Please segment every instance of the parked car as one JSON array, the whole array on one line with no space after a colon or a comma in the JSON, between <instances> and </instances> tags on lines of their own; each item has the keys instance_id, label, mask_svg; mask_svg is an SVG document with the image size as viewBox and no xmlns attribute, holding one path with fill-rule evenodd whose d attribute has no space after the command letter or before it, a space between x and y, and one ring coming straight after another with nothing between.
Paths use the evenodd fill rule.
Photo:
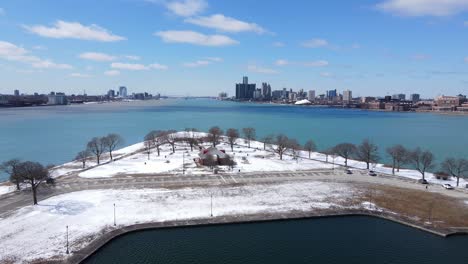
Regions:
<instances>
[{"instance_id":1,"label":"parked car","mask_svg":"<svg viewBox=\"0 0 468 264\"><path fill-rule=\"evenodd\" d=\"M348 174L352 174L354 173L350 170L348 169L344 171L346 172L344 173Z\"/></svg>"},{"instance_id":2,"label":"parked car","mask_svg":"<svg viewBox=\"0 0 468 264\"><path fill-rule=\"evenodd\" d=\"M444 184L442 185L445 189L450 190L454 189L454 187L449 184Z\"/></svg>"},{"instance_id":3,"label":"parked car","mask_svg":"<svg viewBox=\"0 0 468 264\"><path fill-rule=\"evenodd\" d=\"M419 178L418 183L424 184L428 184L428 181L424 179L420 179Z\"/></svg>"},{"instance_id":4,"label":"parked car","mask_svg":"<svg viewBox=\"0 0 468 264\"><path fill-rule=\"evenodd\" d=\"M371 169L368 173L369 176L377 176L376 172L372 170Z\"/></svg>"}]
</instances>

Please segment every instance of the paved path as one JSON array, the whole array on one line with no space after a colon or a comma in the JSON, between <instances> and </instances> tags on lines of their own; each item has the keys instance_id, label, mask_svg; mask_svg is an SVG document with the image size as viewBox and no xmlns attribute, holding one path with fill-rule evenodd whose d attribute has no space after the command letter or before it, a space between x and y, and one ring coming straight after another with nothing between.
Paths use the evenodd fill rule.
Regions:
<instances>
[{"instance_id":1,"label":"paved path","mask_svg":"<svg viewBox=\"0 0 468 264\"><path fill-rule=\"evenodd\" d=\"M93 179L87 179L74 176L59 178L56 185L52 186L44 184L38 189L38 197L39 201L61 194L85 190L100 189L131 189L154 188L178 188L198 186L230 186L244 184L280 183L294 181L324 181L348 183L356 183L365 184L366 188L375 184L383 184L389 186L420 190L424 190L425 186L417 183L413 180L401 177L385 175L379 175L375 177L368 176L365 172L356 170L352 175L345 174L343 170L320 169L320 170L272 172L238 173L222 174L200 175L181 175L165 174L143 175L129 175L109 178ZM32 204L32 196L30 191L20 191L0 196L0 217L5 217L20 208ZM456 198L463 198L468 200L468 193L456 190L449 191L444 189L440 186L431 185L427 191L439 193Z\"/></svg>"}]
</instances>

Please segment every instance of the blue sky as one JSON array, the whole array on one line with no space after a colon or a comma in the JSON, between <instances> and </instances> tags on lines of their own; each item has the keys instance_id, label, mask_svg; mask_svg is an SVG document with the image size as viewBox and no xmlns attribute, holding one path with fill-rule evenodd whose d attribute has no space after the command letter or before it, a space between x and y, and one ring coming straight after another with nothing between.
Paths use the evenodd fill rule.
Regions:
<instances>
[{"instance_id":1,"label":"blue sky","mask_svg":"<svg viewBox=\"0 0 468 264\"><path fill-rule=\"evenodd\" d=\"M384 95L396 93L420 93L425 97L447 94L468 93L468 0L405 0L317 1L295 0L284 1L204 0L105 0L96 1L11 0L0 2L0 93L11 94L15 88L24 93L59 91L74 93L102 94L121 85L126 85L130 92L147 92L174 95L215 95L223 90L233 95L235 82L240 82L243 75L247 75L253 83L270 82L273 88L314 89L320 94L329 89L352 90L354 95Z\"/></svg>"}]
</instances>

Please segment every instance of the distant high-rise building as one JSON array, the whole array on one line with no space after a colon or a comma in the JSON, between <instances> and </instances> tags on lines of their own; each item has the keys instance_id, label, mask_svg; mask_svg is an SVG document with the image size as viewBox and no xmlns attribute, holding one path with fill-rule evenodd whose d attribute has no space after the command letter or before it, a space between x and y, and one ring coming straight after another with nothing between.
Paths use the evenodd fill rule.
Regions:
<instances>
[{"instance_id":1,"label":"distant high-rise building","mask_svg":"<svg viewBox=\"0 0 468 264\"><path fill-rule=\"evenodd\" d=\"M119 86L119 93L120 97L125 97L129 96L127 94L127 88L125 86L121 86L120 88Z\"/></svg>"},{"instance_id":2,"label":"distant high-rise building","mask_svg":"<svg viewBox=\"0 0 468 264\"><path fill-rule=\"evenodd\" d=\"M52 92L48 95L48 100L47 104L50 105L64 105L68 104L68 101L66 96L64 93L56 92L58 93Z\"/></svg>"},{"instance_id":3,"label":"distant high-rise building","mask_svg":"<svg viewBox=\"0 0 468 264\"><path fill-rule=\"evenodd\" d=\"M109 96L107 97L114 98L115 96L115 90L111 89L110 89L107 94Z\"/></svg>"},{"instance_id":4,"label":"distant high-rise building","mask_svg":"<svg viewBox=\"0 0 468 264\"><path fill-rule=\"evenodd\" d=\"M19 90L14 90L14 96L19 96L20 94Z\"/></svg>"},{"instance_id":5,"label":"distant high-rise building","mask_svg":"<svg viewBox=\"0 0 468 264\"><path fill-rule=\"evenodd\" d=\"M263 98L268 100L271 99L271 94L272 96L271 92L272 93L270 84L266 83L262 83L262 92Z\"/></svg>"},{"instance_id":6,"label":"distant high-rise building","mask_svg":"<svg viewBox=\"0 0 468 264\"><path fill-rule=\"evenodd\" d=\"M348 103L350 103L352 100L352 91L348 90L344 90L346 91L343 91L343 102Z\"/></svg>"},{"instance_id":7,"label":"distant high-rise building","mask_svg":"<svg viewBox=\"0 0 468 264\"><path fill-rule=\"evenodd\" d=\"M395 100L405 101L406 99L406 95L404 94L394 94L393 96L392 94L392 99Z\"/></svg>"},{"instance_id":8,"label":"distant high-rise building","mask_svg":"<svg viewBox=\"0 0 468 264\"><path fill-rule=\"evenodd\" d=\"M420 94L411 94L410 96L410 100L414 103L419 102L420 100Z\"/></svg>"},{"instance_id":9,"label":"distant high-rise building","mask_svg":"<svg viewBox=\"0 0 468 264\"><path fill-rule=\"evenodd\" d=\"M332 100L337 97L337 93L336 89L334 90L328 90L327 93L327 98L330 100Z\"/></svg>"},{"instance_id":10,"label":"distant high-rise building","mask_svg":"<svg viewBox=\"0 0 468 264\"><path fill-rule=\"evenodd\" d=\"M308 93L308 99L310 102L314 102L315 100L315 90L309 90Z\"/></svg>"},{"instance_id":11,"label":"distant high-rise building","mask_svg":"<svg viewBox=\"0 0 468 264\"><path fill-rule=\"evenodd\" d=\"M249 100L254 98L254 94L256 89L256 84L249 84L248 81L248 77L243 76L243 83L240 83L236 84L236 99L241 100Z\"/></svg>"}]
</instances>

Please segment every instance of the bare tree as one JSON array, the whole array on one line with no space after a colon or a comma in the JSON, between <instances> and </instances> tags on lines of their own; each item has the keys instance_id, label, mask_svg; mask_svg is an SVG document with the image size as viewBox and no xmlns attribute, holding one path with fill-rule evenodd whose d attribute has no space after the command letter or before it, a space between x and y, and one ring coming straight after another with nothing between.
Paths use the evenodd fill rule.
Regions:
<instances>
[{"instance_id":1,"label":"bare tree","mask_svg":"<svg viewBox=\"0 0 468 264\"><path fill-rule=\"evenodd\" d=\"M356 157L361 161L365 162L366 164L367 169L371 168L370 167L370 163L376 163L380 158L378 152L378 146L372 143L369 139L365 139L361 144L357 146L356 153Z\"/></svg>"},{"instance_id":2,"label":"bare tree","mask_svg":"<svg viewBox=\"0 0 468 264\"><path fill-rule=\"evenodd\" d=\"M426 151L428 150L423 151L419 148L414 149L416 150L410 152L409 157L410 160L416 169L416 170L420 172L422 176L422 180L425 180L425 172L430 169L434 167L434 156L431 151Z\"/></svg>"},{"instance_id":3,"label":"bare tree","mask_svg":"<svg viewBox=\"0 0 468 264\"><path fill-rule=\"evenodd\" d=\"M445 172L454 177L456 177L457 181L457 187L459 186L459 182L460 178L468 178L468 160L466 159L461 158L457 159L453 158L447 158L442 164L442 168Z\"/></svg>"},{"instance_id":4,"label":"bare tree","mask_svg":"<svg viewBox=\"0 0 468 264\"><path fill-rule=\"evenodd\" d=\"M209 139L210 141L213 145L213 147L217 147L215 146L220 143L220 139L221 137L224 133L222 129L217 126L216 126L209 128Z\"/></svg>"},{"instance_id":5,"label":"bare tree","mask_svg":"<svg viewBox=\"0 0 468 264\"><path fill-rule=\"evenodd\" d=\"M242 131L245 138L248 143L248 147L250 148L250 142L256 138L256 132L255 128L249 127L245 128L243 128Z\"/></svg>"},{"instance_id":6,"label":"bare tree","mask_svg":"<svg viewBox=\"0 0 468 264\"><path fill-rule=\"evenodd\" d=\"M86 161L90 158L91 154L89 150L90 149L85 149L87 150L81 151L76 155L75 160L82 162L82 168L84 169L86 165Z\"/></svg>"},{"instance_id":7,"label":"bare tree","mask_svg":"<svg viewBox=\"0 0 468 264\"><path fill-rule=\"evenodd\" d=\"M333 153L345 159L345 165L347 168L348 164L348 159L352 157L356 152L356 147L354 144L348 143L343 143L336 145L333 149Z\"/></svg>"},{"instance_id":8,"label":"bare tree","mask_svg":"<svg viewBox=\"0 0 468 264\"><path fill-rule=\"evenodd\" d=\"M18 165L22 162L18 159L11 159L11 160L4 162L0 165L0 171L2 171L9 175L9 180L16 185L17 190L20 190L20 184L22 183L22 179L18 173Z\"/></svg>"},{"instance_id":9,"label":"bare tree","mask_svg":"<svg viewBox=\"0 0 468 264\"><path fill-rule=\"evenodd\" d=\"M37 203L37 189L40 184L48 178L49 174L48 169L44 167L44 166L37 162L25 161L27 162L21 162L18 166L18 172L20 176L23 181L31 186L33 197L33 204L36 205Z\"/></svg>"},{"instance_id":10,"label":"bare tree","mask_svg":"<svg viewBox=\"0 0 468 264\"><path fill-rule=\"evenodd\" d=\"M287 145L287 147L291 152L294 159L298 161L299 152L301 147L301 146L296 139L290 139Z\"/></svg>"},{"instance_id":11,"label":"bare tree","mask_svg":"<svg viewBox=\"0 0 468 264\"><path fill-rule=\"evenodd\" d=\"M112 152L119 146L123 144L123 139L120 135L113 133L111 133L101 139L105 147L109 153L111 161L113 160Z\"/></svg>"},{"instance_id":12,"label":"bare tree","mask_svg":"<svg viewBox=\"0 0 468 264\"><path fill-rule=\"evenodd\" d=\"M268 135L264 137L263 136L262 141L264 145L264 150L266 150L267 145L271 145L273 143L274 139L274 135Z\"/></svg>"},{"instance_id":13,"label":"bare tree","mask_svg":"<svg viewBox=\"0 0 468 264\"><path fill-rule=\"evenodd\" d=\"M282 160L283 154L288 150L290 142L290 140L287 136L283 134L280 134L276 136L274 143L272 146L273 151L279 155L280 159L281 160Z\"/></svg>"},{"instance_id":14,"label":"bare tree","mask_svg":"<svg viewBox=\"0 0 468 264\"><path fill-rule=\"evenodd\" d=\"M156 130L152 130L154 131L150 131L144 138L144 142L148 142L150 143L146 143L145 149L146 151L146 147L150 147L152 148L156 147L157 149L158 156L160 156L160 147L161 145L166 143L165 137L166 133L167 132Z\"/></svg>"},{"instance_id":15,"label":"bare tree","mask_svg":"<svg viewBox=\"0 0 468 264\"><path fill-rule=\"evenodd\" d=\"M155 146L154 141L150 140L145 140L143 146L144 144L144 150L146 154L147 152L147 156L148 160L150 160L151 148L152 150Z\"/></svg>"},{"instance_id":16,"label":"bare tree","mask_svg":"<svg viewBox=\"0 0 468 264\"><path fill-rule=\"evenodd\" d=\"M316 145L313 140L308 140L304 145L304 149L309 152L308 153L309 159L311 158L311 152L315 151L316 149Z\"/></svg>"},{"instance_id":17,"label":"bare tree","mask_svg":"<svg viewBox=\"0 0 468 264\"><path fill-rule=\"evenodd\" d=\"M229 142L231 147L231 151L233 151L233 148L234 144L239 137L239 132L238 130L233 128L229 128L226 133L227 138L228 136L228 140Z\"/></svg>"},{"instance_id":18,"label":"bare tree","mask_svg":"<svg viewBox=\"0 0 468 264\"><path fill-rule=\"evenodd\" d=\"M401 166L401 165L406 164L408 161L408 151L404 146L400 145L396 145L391 147L386 150L387 154L392 158L392 174L395 174L395 168L399 173Z\"/></svg>"},{"instance_id":19,"label":"bare tree","mask_svg":"<svg viewBox=\"0 0 468 264\"><path fill-rule=\"evenodd\" d=\"M87 143L87 150L89 150L96 158L98 166L100 163L100 159L102 155L105 150L105 145L102 139L98 137L94 137L92 140Z\"/></svg>"},{"instance_id":20,"label":"bare tree","mask_svg":"<svg viewBox=\"0 0 468 264\"><path fill-rule=\"evenodd\" d=\"M176 135L177 131L173 130L167 130L169 131L162 132L160 136L161 139L164 143L164 141L169 144L171 145L173 153L175 153L175 145L179 140L179 138L177 134Z\"/></svg>"},{"instance_id":21,"label":"bare tree","mask_svg":"<svg viewBox=\"0 0 468 264\"><path fill-rule=\"evenodd\" d=\"M185 131L185 140L189 145L191 149L192 152L194 147L195 146L199 144L199 141L197 137L197 132L199 132L197 129L193 128L186 128Z\"/></svg>"}]
</instances>

